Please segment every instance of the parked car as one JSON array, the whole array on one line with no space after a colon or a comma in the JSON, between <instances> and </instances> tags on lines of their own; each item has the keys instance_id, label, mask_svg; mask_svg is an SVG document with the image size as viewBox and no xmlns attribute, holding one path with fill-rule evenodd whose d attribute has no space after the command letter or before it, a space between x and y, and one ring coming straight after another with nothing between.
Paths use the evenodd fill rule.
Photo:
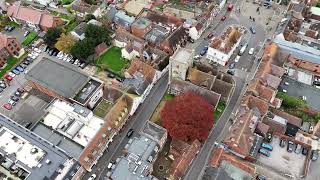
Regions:
<instances>
[{"instance_id":1,"label":"parked car","mask_svg":"<svg viewBox=\"0 0 320 180\"><path fill-rule=\"evenodd\" d=\"M283 139L280 139L280 141L279 146L283 148L284 147L286 146L287 141Z\"/></svg>"},{"instance_id":2,"label":"parked car","mask_svg":"<svg viewBox=\"0 0 320 180\"><path fill-rule=\"evenodd\" d=\"M303 155L307 155L308 153L308 149L304 147L302 149L302 153Z\"/></svg>"},{"instance_id":3,"label":"parked car","mask_svg":"<svg viewBox=\"0 0 320 180\"><path fill-rule=\"evenodd\" d=\"M256 180L266 180L266 177L262 175L257 175L256 178Z\"/></svg>"},{"instance_id":4,"label":"parked car","mask_svg":"<svg viewBox=\"0 0 320 180\"><path fill-rule=\"evenodd\" d=\"M20 73L20 71L16 69L13 69L12 71L15 75L19 75Z\"/></svg>"},{"instance_id":5,"label":"parked car","mask_svg":"<svg viewBox=\"0 0 320 180\"><path fill-rule=\"evenodd\" d=\"M14 101L10 99L9 98L8 102L10 105L15 106L17 102Z\"/></svg>"},{"instance_id":6,"label":"parked car","mask_svg":"<svg viewBox=\"0 0 320 180\"><path fill-rule=\"evenodd\" d=\"M96 174L92 174L88 179L89 180L94 180L96 178Z\"/></svg>"},{"instance_id":7,"label":"parked car","mask_svg":"<svg viewBox=\"0 0 320 180\"><path fill-rule=\"evenodd\" d=\"M207 36L208 39L211 39L213 37L213 33L210 32Z\"/></svg>"},{"instance_id":8,"label":"parked car","mask_svg":"<svg viewBox=\"0 0 320 180\"><path fill-rule=\"evenodd\" d=\"M311 157L312 162L313 161L316 161L317 160L319 155L318 150L312 150L311 154L312 152Z\"/></svg>"},{"instance_id":9,"label":"parked car","mask_svg":"<svg viewBox=\"0 0 320 180\"><path fill-rule=\"evenodd\" d=\"M17 65L15 69L21 72L24 72L24 68L19 65L18 66Z\"/></svg>"},{"instance_id":10,"label":"parked car","mask_svg":"<svg viewBox=\"0 0 320 180\"><path fill-rule=\"evenodd\" d=\"M291 141L288 141L287 151L291 153L292 152L293 152L295 148L295 144Z\"/></svg>"},{"instance_id":11,"label":"parked car","mask_svg":"<svg viewBox=\"0 0 320 180\"><path fill-rule=\"evenodd\" d=\"M79 67L82 69L84 69L86 67L86 63L81 63Z\"/></svg>"},{"instance_id":12,"label":"parked car","mask_svg":"<svg viewBox=\"0 0 320 180\"><path fill-rule=\"evenodd\" d=\"M234 69L235 65L235 63L231 63L229 66L229 69Z\"/></svg>"},{"instance_id":13,"label":"parked car","mask_svg":"<svg viewBox=\"0 0 320 180\"><path fill-rule=\"evenodd\" d=\"M244 53L248 45L246 42L241 48L238 54L240 56Z\"/></svg>"},{"instance_id":14,"label":"parked car","mask_svg":"<svg viewBox=\"0 0 320 180\"><path fill-rule=\"evenodd\" d=\"M11 81L13 80L13 77L12 77L8 74L7 73L4 77L6 80Z\"/></svg>"},{"instance_id":15,"label":"parked car","mask_svg":"<svg viewBox=\"0 0 320 180\"><path fill-rule=\"evenodd\" d=\"M270 152L268 150L261 148L259 149L259 153L260 153L268 157L270 157Z\"/></svg>"},{"instance_id":16,"label":"parked car","mask_svg":"<svg viewBox=\"0 0 320 180\"><path fill-rule=\"evenodd\" d=\"M226 20L226 16L222 16L221 21L225 21Z\"/></svg>"},{"instance_id":17,"label":"parked car","mask_svg":"<svg viewBox=\"0 0 320 180\"><path fill-rule=\"evenodd\" d=\"M272 145L266 143L262 143L261 147L270 151L274 150L273 149Z\"/></svg>"},{"instance_id":18,"label":"parked car","mask_svg":"<svg viewBox=\"0 0 320 180\"><path fill-rule=\"evenodd\" d=\"M205 47L201 50L200 55L203 56L207 53L208 49L207 45L206 47Z\"/></svg>"},{"instance_id":19,"label":"parked car","mask_svg":"<svg viewBox=\"0 0 320 180\"><path fill-rule=\"evenodd\" d=\"M300 154L302 150L302 145L301 144L297 144L296 148L294 152L297 154Z\"/></svg>"},{"instance_id":20,"label":"parked car","mask_svg":"<svg viewBox=\"0 0 320 180\"><path fill-rule=\"evenodd\" d=\"M27 65L26 65L22 63L19 65L24 69L26 69Z\"/></svg>"},{"instance_id":21,"label":"parked car","mask_svg":"<svg viewBox=\"0 0 320 180\"><path fill-rule=\"evenodd\" d=\"M0 83L0 88L4 88L2 89L6 88L6 84L4 83Z\"/></svg>"},{"instance_id":22,"label":"parked car","mask_svg":"<svg viewBox=\"0 0 320 180\"><path fill-rule=\"evenodd\" d=\"M273 137L271 133L268 132L266 135L266 136L265 140L270 143L271 142Z\"/></svg>"},{"instance_id":23,"label":"parked car","mask_svg":"<svg viewBox=\"0 0 320 180\"><path fill-rule=\"evenodd\" d=\"M252 55L254 52L254 48L250 48L249 52L247 53L250 55Z\"/></svg>"},{"instance_id":24,"label":"parked car","mask_svg":"<svg viewBox=\"0 0 320 180\"><path fill-rule=\"evenodd\" d=\"M228 70L227 73L231 75L234 75L234 71L232 70Z\"/></svg>"},{"instance_id":25,"label":"parked car","mask_svg":"<svg viewBox=\"0 0 320 180\"><path fill-rule=\"evenodd\" d=\"M26 91L22 88L18 88L17 91L17 92L22 93Z\"/></svg>"},{"instance_id":26,"label":"parked car","mask_svg":"<svg viewBox=\"0 0 320 180\"><path fill-rule=\"evenodd\" d=\"M22 93L21 93L17 91L15 91L14 95L18 97L20 97Z\"/></svg>"},{"instance_id":27,"label":"parked car","mask_svg":"<svg viewBox=\"0 0 320 180\"><path fill-rule=\"evenodd\" d=\"M12 105L8 103L7 103L3 105L4 108L8 110L11 110L12 109Z\"/></svg>"},{"instance_id":28,"label":"parked car","mask_svg":"<svg viewBox=\"0 0 320 180\"><path fill-rule=\"evenodd\" d=\"M12 77L13 78L17 75L12 72L8 72L8 75Z\"/></svg>"},{"instance_id":29,"label":"parked car","mask_svg":"<svg viewBox=\"0 0 320 180\"><path fill-rule=\"evenodd\" d=\"M29 65L30 63L30 62L26 60L22 62L22 64Z\"/></svg>"},{"instance_id":30,"label":"parked car","mask_svg":"<svg viewBox=\"0 0 320 180\"><path fill-rule=\"evenodd\" d=\"M126 136L129 138L133 135L134 131L133 129L129 129L129 130Z\"/></svg>"},{"instance_id":31,"label":"parked car","mask_svg":"<svg viewBox=\"0 0 320 180\"><path fill-rule=\"evenodd\" d=\"M241 57L242 56L237 55L235 59L236 64L238 61L239 63L239 61Z\"/></svg>"},{"instance_id":32,"label":"parked car","mask_svg":"<svg viewBox=\"0 0 320 180\"><path fill-rule=\"evenodd\" d=\"M20 98L14 95L13 95L9 98L12 100L16 102L17 102L21 99Z\"/></svg>"},{"instance_id":33,"label":"parked car","mask_svg":"<svg viewBox=\"0 0 320 180\"><path fill-rule=\"evenodd\" d=\"M0 93L4 91L4 90L5 89L0 87Z\"/></svg>"},{"instance_id":34,"label":"parked car","mask_svg":"<svg viewBox=\"0 0 320 180\"><path fill-rule=\"evenodd\" d=\"M251 26L250 29L251 33L253 34L257 33L256 32L255 28Z\"/></svg>"},{"instance_id":35,"label":"parked car","mask_svg":"<svg viewBox=\"0 0 320 180\"><path fill-rule=\"evenodd\" d=\"M29 35L30 32L29 31L25 31L24 36L25 38L28 34Z\"/></svg>"}]
</instances>

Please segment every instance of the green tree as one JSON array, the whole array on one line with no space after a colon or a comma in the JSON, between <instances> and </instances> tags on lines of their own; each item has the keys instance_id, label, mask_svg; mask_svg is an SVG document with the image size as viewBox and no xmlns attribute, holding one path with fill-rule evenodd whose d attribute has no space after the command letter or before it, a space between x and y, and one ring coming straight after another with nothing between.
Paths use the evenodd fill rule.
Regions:
<instances>
[{"instance_id":1,"label":"green tree","mask_svg":"<svg viewBox=\"0 0 320 180\"><path fill-rule=\"evenodd\" d=\"M63 31L59 28L50 28L45 35L44 38L45 43L50 46L54 46L57 41L57 40L60 36L62 32Z\"/></svg>"},{"instance_id":2,"label":"green tree","mask_svg":"<svg viewBox=\"0 0 320 180\"><path fill-rule=\"evenodd\" d=\"M91 24L89 24L86 28L85 32L85 36L86 38L90 38L94 40L95 41L95 45L97 45L103 42L106 42L108 44L110 41L109 32L106 28Z\"/></svg>"},{"instance_id":3,"label":"green tree","mask_svg":"<svg viewBox=\"0 0 320 180\"><path fill-rule=\"evenodd\" d=\"M86 14L85 18L85 22L88 22L93 19L96 19L94 15L92 14Z\"/></svg>"},{"instance_id":4,"label":"green tree","mask_svg":"<svg viewBox=\"0 0 320 180\"><path fill-rule=\"evenodd\" d=\"M286 108L303 108L307 107L307 105L305 101L298 97L288 95L288 94L281 92L280 91L277 95L277 97L281 98L283 101L282 100L282 105Z\"/></svg>"},{"instance_id":5,"label":"green tree","mask_svg":"<svg viewBox=\"0 0 320 180\"><path fill-rule=\"evenodd\" d=\"M85 38L84 40L80 41L79 41L73 46L71 50L71 54L75 57L82 60L86 61L88 57L94 53L95 43L94 45L94 40L89 38ZM89 63L88 61L87 63Z\"/></svg>"}]
</instances>

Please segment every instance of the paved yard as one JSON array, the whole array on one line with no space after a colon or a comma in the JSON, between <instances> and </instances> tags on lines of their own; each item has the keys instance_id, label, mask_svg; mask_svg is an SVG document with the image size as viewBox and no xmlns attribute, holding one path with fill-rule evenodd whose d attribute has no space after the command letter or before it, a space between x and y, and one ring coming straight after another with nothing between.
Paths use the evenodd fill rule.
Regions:
<instances>
[{"instance_id":1,"label":"paved yard","mask_svg":"<svg viewBox=\"0 0 320 180\"><path fill-rule=\"evenodd\" d=\"M15 28L14 30L10 32L4 31L3 32L3 33L11 36L16 37L17 41L20 43L22 43L24 40L25 39L24 34L26 30L21 28Z\"/></svg>"},{"instance_id":2,"label":"paved yard","mask_svg":"<svg viewBox=\"0 0 320 180\"><path fill-rule=\"evenodd\" d=\"M100 56L96 62L96 64L104 69L107 69L115 73L120 74L122 73L123 68L124 68L128 65L128 61L125 59L121 57L121 49L117 47L111 47L110 49Z\"/></svg>"},{"instance_id":3,"label":"paved yard","mask_svg":"<svg viewBox=\"0 0 320 180\"><path fill-rule=\"evenodd\" d=\"M320 170L319 172L320 166L320 161L319 159L316 161L312 161L310 167L308 175L306 179L307 180L320 180Z\"/></svg>"},{"instance_id":4,"label":"paved yard","mask_svg":"<svg viewBox=\"0 0 320 180\"><path fill-rule=\"evenodd\" d=\"M282 81L279 87L279 91L280 90L284 89L287 90L288 95L295 96L299 97L306 96L306 100L308 104L309 105L314 109L318 111L320 111L320 90L314 87L297 81L291 78L285 76ZM288 81L289 85L285 85L284 83Z\"/></svg>"},{"instance_id":5,"label":"paved yard","mask_svg":"<svg viewBox=\"0 0 320 180\"><path fill-rule=\"evenodd\" d=\"M282 175L286 174L290 174L299 179L299 178L302 173L306 156L302 155L301 153L297 154L293 152L291 153L287 152L287 147L281 148L279 145L280 139L275 137L274 137L272 142L271 143L272 147L273 145L273 150L270 157L266 157L266 156L260 154L258 161L259 162Z\"/></svg>"}]
</instances>

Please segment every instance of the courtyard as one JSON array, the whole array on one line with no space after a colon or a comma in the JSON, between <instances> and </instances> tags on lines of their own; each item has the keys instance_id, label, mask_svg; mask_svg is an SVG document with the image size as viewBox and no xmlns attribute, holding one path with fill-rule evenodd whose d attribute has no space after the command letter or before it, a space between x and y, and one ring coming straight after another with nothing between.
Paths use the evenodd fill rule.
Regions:
<instances>
[{"instance_id":1,"label":"courtyard","mask_svg":"<svg viewBox=\"0 0 320 180\"><path fill-rule=\"evenodd\" d=\"M299 179L303 171L306 156L305 156L300 153L298 154L294 152L289 153L288 151L287 153L287 145L283 148L279 146L280 140L278 137L274 137L271 143L270 143L273 147L273 151L270 152L270 157L267 157L259 153L258 162L271 169L278 173L278 174L292 176L296 178L297 179Z\"/></svg>"}]
</instances>

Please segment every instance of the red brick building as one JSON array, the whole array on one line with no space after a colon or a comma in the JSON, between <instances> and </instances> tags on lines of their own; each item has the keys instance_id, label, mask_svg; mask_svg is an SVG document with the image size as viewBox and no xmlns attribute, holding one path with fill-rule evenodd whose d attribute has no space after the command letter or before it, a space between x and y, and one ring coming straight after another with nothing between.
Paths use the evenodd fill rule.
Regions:
<instances>
[{"instance_id":1,"label":"red brick building","mask_svg":"<svg viewBox=\"0 0 320 180\"><path fill-rule=\"evenodd\" d=\"M0 33L0 67L1 67L5 64L6 64L9 57L10 56L15 56L19 55L19 51L21 50L21 45L17 42L16 38L8 36L4 34Z\"/></svg>"}]
</instances>

